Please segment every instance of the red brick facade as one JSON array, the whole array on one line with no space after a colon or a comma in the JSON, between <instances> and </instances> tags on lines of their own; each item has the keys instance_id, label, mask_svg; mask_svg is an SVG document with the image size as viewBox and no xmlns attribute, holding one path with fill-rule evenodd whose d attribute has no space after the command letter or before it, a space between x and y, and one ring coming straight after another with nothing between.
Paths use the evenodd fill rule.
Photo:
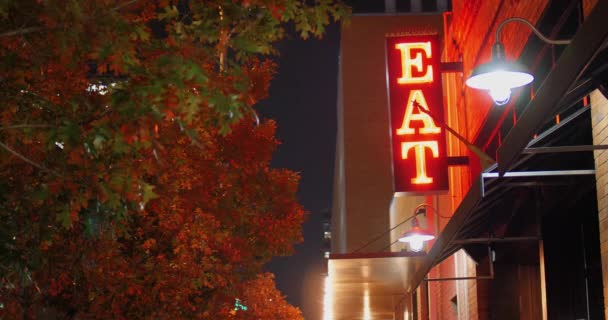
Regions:
<instances>
[{"instance_id":1,"label":"red brick facade","mask_svg":"<svg viewBox=\"0 0 608 320\"><path fill-rule=\"evenodd\" d=\"M464 72L462 75L449 74L444 76L444 88L446 111L449 125L473 142L492 105L486 94L465 88L463 80L476 65L487 61L490 57L490 49L495 37L494 32L499 23L509 17L518 16L533 21L537 21L546 7L547 0L534 1L464 0L460 1L454 0L453 5L453 12L446 14L446 26L444 46L444 61L463 61ZM429 319L434 320L468 319L473 320L488 320L487 305L483 300L488 299L485 284L477 281L457 281L433 282L429 283ZM458 253L444 261L429 273L430 278L476 276L475 264L462 253ZM449 200L452 213L457 208L471 184L471 177L477 174L479 169L467 170L450 169L450 191ZM508 57L512 59L518 57L531 30L516 24L504 27L502 37ZM448 136L448 148L451 155L466 155L469 151L454 137ZM440 219L440 230L447 224L448 219Z\"/></svg>"},{"instance_id":2,"label":"red brick facade","mask_svg":"<svg viewBox=\"0 0 608 320\"><path fill-rule=\"evenodd\" d=\"M446 15L444 61L462 61L464 69L463 76L446 75L444 84L448 119L448 124L470 140L475 141L492 105L486 93L469 89L464 86L464 80L470 73L474 67L489 60L491 53L491 47L495 39L495 30L499 23L510 17L521 17L535 23L540 19L548 4L548 0L512 0L508 1L494 0L453 0L453 12ZM429 319L436 320L467 319L490 320L488 304L490 297L489 282L483 280L449 281L431 283L429 287ZM604 275L608 274L608 178L608 150L595 153L597 176L597 191L600 225L602 264ZM457 253L444 261L427 275L431 278L472 276L488 273L486 265L477 266L465 257L465 253ZM501 40L504 45L508 59L515 60L519 57L531 33L529 28L521 24L513 23L505 26L501 34ZM608 144L608 101L597 91L591 98L592 111L594 144ZM451 183L450 187L453 207L457 206L470 185L470 176L479 173L475 172L461 172L458 178L450 177ZM518 270L517 281L524 285L528 283L538 283L538 269L528 269L520 266ZM525 303L520 306L520 319L539 319L538 309ZM452 138L448 139L452 154L468 152ZM589 14L597 0L583 0L583 10L585 15ZM523 300L540 302L540 292L536 290L526 291L532 296ZM604 288L605 305L608 305L608 277L604 277Z\"/></svg>"},{"instance_id":3,"label":"red brick facade","mask_svg":"<svg viewBox=\"0 0 608 320\"><path fill-rule=\"evenodd\" d=\"M491 47L494 42L496 29L501 22L510 17L521 17L533 22L538 21L547 4L548 0L453 0L453 6L452 21L446 32L446 48L447 58L451 61L462 61L464 68L464 77L468 76L475 66L488 61L491 55ZM465 131L468 138L474 141L492 105L491 101L485 92L465 88L463 83L460 88L466 90L466 101L460 99L451 107L464 111L467 126ZM505 47L507 59L516 59L523 49L531 30L525 26L514 22L505 26L501 33L501 39Z\"/></svg>"}]
</instances>

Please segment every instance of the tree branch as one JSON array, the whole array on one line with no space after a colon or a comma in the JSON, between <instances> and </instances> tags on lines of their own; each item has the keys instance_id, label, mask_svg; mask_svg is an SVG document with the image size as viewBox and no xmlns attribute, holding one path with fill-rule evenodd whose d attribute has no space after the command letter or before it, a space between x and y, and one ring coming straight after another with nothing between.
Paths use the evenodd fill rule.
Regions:
<instances>
[{"instance_id":1,"label":"tree branch","mask_svg":"<svg viewBox=\"0 0 608 320\"><path fill-rule=\"evenodd\" d=\"M0 33L0 38L27 34L37 32L45 29L46 28L38 27L25 27L27 28L23 28ZM118 11L138 1L139 0L132 0L116 6L110 10L112 11Z\"/></svg>"},{"instance_id":2,"label":"tree branch","mask_svg":"<svg viewBox=\"0 0 608 320\"><path fill-rule=\"evenodd\" d=\"M0 33L0 38L13 36L20 35L37 32L41 30L43 30L43 28L39 27L26 27L28 28L23 28L6 32Z\"/></svg>"},{"instance_id":3,"label":"tree branch","mask_svg":"<svg viewBox=\"0 0 608 320\"><path fill-rule=\"evenodd\" d=\"M51 125L41 124L20 124L18 125L14 125L1 127L0 125L0 130L10 129L29 128L44 128L55 127Z\"/></svg>"},{"instance_id":4,"label":"tree branch","mask_svg":"<svg viewBox=\"0 0 608 320\"><path fill-rule=\"evenodd\" d=\"M94 121L98 120L102 118L110 112L111 108L108 107L98 115L94 116L91 116L90 118L79 122L79 125L85 125L89 124ZM85 104L90 107L90 103L89 105L86 101Z\"/></svg>"},{"instance_id":5,"label":"tree branch","mask_svg":"<svg viewBox=\"0 0 608 320\"><path fill-rule=\"evenodd\" d=\"M485 169L497 162L494 159L478 147L470 142L464 137L457 132L449 126L444 122L437 118L432 112L421 105L415 100L413 100L413 104L419 111L424 113L430 116L434 122L438 123L461 142L471 151L477 155L480 159L482 163L482 167Z\"/></svg>"},{"instance_id":6,"label":"tree branch","mask_svg":"<svg viewBox=\"0 0 608 320\"><path fill-rule=\"evenodd\" d=\"M55 171L47 168L42 165L35 162L24 156L13 149L11 148L7 145L1 142L0 143L0 147L4 148L6 150L10 153L24 161L37 168L43 171L48 172L59 177L63 176L62 175Z\"/></svg>"},{"instance_id":7,"label":"tree branch","mask_svg":"<svg viewBox=\"0 0 608 320\"><path fill-rule=\"evenodd\" d=\"M134 3L138 1L139 0L132 0L125 3L119 5L113 8L112 7L112 11L117 11Z\"/></svg>"}]
</instances>

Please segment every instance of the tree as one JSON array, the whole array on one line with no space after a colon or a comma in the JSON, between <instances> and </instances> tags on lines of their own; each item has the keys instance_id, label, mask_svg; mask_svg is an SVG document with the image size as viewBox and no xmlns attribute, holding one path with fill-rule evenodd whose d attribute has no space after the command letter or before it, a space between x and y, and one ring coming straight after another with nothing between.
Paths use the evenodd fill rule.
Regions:
<instances>
[{"instance_id":1,"label":"tree","mask_svg":"<svg viewBox=\"0 0 608 320\"><path fill-rule=\"evenodd\" d=\"M135 1L24 0L0 2L0 96L4 104L0 112L0 317L19 318L231 318L235 299L243 291L241 284L256 278L263 264L275 255L288 254L299 239L304 212L296 199L297 173L268 167L276 143L274 122L256 124L254 106L268 94L268 87L276 67L272 61L273 43L284 36L285 24L293 24L302 37L322 35L324 25L349 13L343 5L321 0L310 6L306 1Z\"/></svg>"},{"instance_id":2,"label":"tree","mask_svg":"<svg viewBox=\"0 0 608 320\"><path fill-rule=\"evenodd\" d=\"M256 278L244 283L242 291L242 299L238 299L245 308L235 308L234 312L236 319L249 320L258 320L273 319L280 320L303 319L300 310L288 304L285 299L275 287L273 274L268 273L258 274Z\"/></svg>"}]
</instances>

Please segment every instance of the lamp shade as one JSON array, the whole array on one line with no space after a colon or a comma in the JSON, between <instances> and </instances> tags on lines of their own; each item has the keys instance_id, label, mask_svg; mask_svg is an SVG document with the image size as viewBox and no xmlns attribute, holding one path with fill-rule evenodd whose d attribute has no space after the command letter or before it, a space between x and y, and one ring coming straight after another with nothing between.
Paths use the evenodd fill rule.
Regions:
<instances>
[{"instance_id":1,"label":"lamp shade","mask_svg":"<svg viewBox=\"0 0 608 320\"><path fill-rule=\"evenodd\" d=\"M408 243L412 251L418 252L422 250L425 241L433 240L435 237L434 235L425 230L420 228L418 225L414 225L411 229L405 232L398 240L399 242Z\"/></svg>"},{"instance_id":2,"label":"lamp shade","mask_svg":"<svg viewBox=\"0 0 608 320\"><path fill-rule=\"evenodd\" d=\"M481 65L474 69L471 76L465 81L466 85L472 88L487 91L497 105L503 105L509 102L511 93L511 89L520 87L529 84L535 79L531 74L527 72L523 66L514 62L506 62L504 55L504 50L501 44L497 43L493 48L492 61Z\"/></svg>"}]
</instances>

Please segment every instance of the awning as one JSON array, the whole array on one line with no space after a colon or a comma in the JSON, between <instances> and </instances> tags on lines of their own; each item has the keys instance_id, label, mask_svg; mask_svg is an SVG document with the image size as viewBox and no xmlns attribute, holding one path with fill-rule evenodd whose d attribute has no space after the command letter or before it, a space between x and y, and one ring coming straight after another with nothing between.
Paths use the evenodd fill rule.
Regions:
<instances>
[{"instance_id":1,"label":"awning","mask_svg":"<svg viewBox=\"0 0 608 320\"><path fill-rule=\"evenodd\" d=\"M495 165L480 174L427 255L423 265L412 279L418 286L430 269L463 247L466 239L481 237L487 237L489 231L495 226L508 223L513 213L523 207L525 199L529 200L536 195L530 193L530 187L541 186L553 192L553 198L562 195L564 207L569 202L575 202L579 196L588 192L595 187L595 173L592 153L584 148L569 150L574 152L560 153L564 150L563 142L575 139L579 129L591 122L589 108L584 108L576 112L529 143L523 153L517 158L513 170L500 175ZM550 161L556 154L551 151L560 152L557 156L563 158L571 158L574 160ZM583 157L582 152L586 153Z\"/></svg>"},{"instance_id":2,"label":"awning","mask_svg":"<svg viewBox=\"0 0 608 320\"><path fill-rule=\"evenodd\" d=\"M589 108L579 109L561 122L545 131L533 140L534 135L559 111L570 107L573 101L577 101L598 85L593 79L585 78L595 71L589 68L599 55L605 58L608 35L608 25L604 22L608 14L608 2L599 2L558 60L554 69L548 76L498 150L498 164L486 170L479 175L448 223L439 236L420 267L412 278L415 289L433 267L464 246L462 241L486 232L489 225L508 218L508 211L499 209L501 205L510 207L517 206L512 201L516 192L527 185L540 183L554 186L566 197L576 198L576 192L584 192L584 188L595 185L594 167L591 154L591 164L584 161L563 161L555 162L547 161L557 154L561 159L565 157L577 157L577 153L563 151L591 151L591 149L571 144L571 140L579 133L577 129L584 121L588 126L590 114Z\"/></svg>"},{"instance_id":3,"label":"awning","mask_svg":"<svg viewBox=\"0 0 608 320\"><path fill-rule=\"evenodd\" d=\"M528 143L546 120L556 114L560 106L560 102L571 88L575 86L594 59L605 48L605 44L608 37L608 24L605 19L608 15L608 1L599 1L594 9L564 51L557 62L555 67L538 90L537 94L530 102L516 124L510 131L498 151L498 166L499 172L503 173L509 170L517 157L521 154Z\"/></svg>"},{"instance_id":4,"label":"awning","mask_svg":"<svg viewBox=\"0 0 608 320\"><path fill-rule=\"evenodd\" d=\"M404 292L412 291L413 277L421 266L425 256L417 253L408 252L388 253L348 254L332 254L328 262L328 276L326 280L324 312L329 319L392 319L396 308L405 299Z\"/></svg>"}]
</instances>

